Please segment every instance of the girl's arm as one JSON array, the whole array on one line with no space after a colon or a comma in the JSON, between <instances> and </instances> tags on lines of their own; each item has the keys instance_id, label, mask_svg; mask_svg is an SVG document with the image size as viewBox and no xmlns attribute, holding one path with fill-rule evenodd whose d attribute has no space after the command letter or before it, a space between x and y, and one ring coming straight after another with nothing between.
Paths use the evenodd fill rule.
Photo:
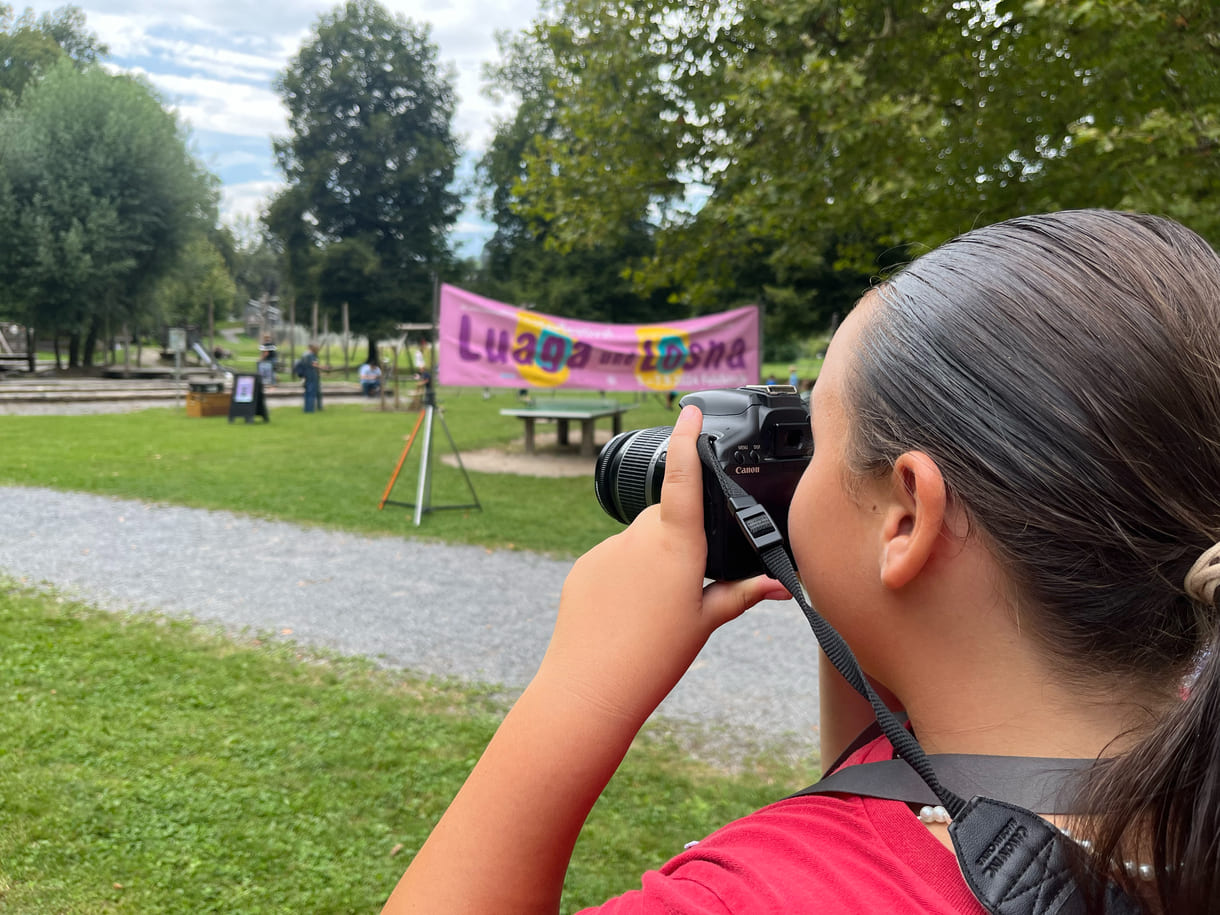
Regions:
<instances>
[{"instance_id":1,"label":"girl's arm","mask_svg":"<svg viewBox=\"0 0 1220 915\"><path fill-rule=\"evenodd\" d=\"M639 728L685 672L713 631L760 600L788 597L781 585L766 577L702 587L707 547L703 528L701 475L695 444L702 425L698 408L686 407L680 416L671 437L660 505L647 509L630 527L591 550L576 562L564 585L555 631L537 674L502 723L471 775L397 886L383 913L533 913L557 911L570 854L588 812L620 763Z\"/></svg>"}]
</instances>

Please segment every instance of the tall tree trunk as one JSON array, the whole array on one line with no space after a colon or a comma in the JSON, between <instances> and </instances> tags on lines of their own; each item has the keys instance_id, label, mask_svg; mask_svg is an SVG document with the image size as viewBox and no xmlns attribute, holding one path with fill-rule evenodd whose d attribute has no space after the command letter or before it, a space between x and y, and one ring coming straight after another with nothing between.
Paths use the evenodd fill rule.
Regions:
<instances>
[{"instance_id":1,"label":"tall tree trunk","mask_svg":"<svg viewBox=\"0 0 1220 915\"><path fill-rule=\"evenodd\" d=\"M74 331L69 334L68 345L68 369L77 368L80 364L81 336L79 331Z\"/></svg>"},{"instance_id":2,"label":"tall tree trunk","mask_svg":"<svg viewBox=\"0 0 1220 915\"><path fill-rule=\"evenodd\" d=\"M28 370L32 375L36 370L36 337L35 330L28 325L25 330L26 332L26 348L28 364Z\"/></svg>"},{"instance_id":3,"label":"tall tree trunk","mask_svg":"<svg viewBox=\"0 0 1220 915\"><path fill-rule=\"evenodd\" d=\"M85 338L82 357L83 367L88 368L92 367L94 363L94 357L99 334L96 322L92 322Z\"/></svg>"}]
</instances>

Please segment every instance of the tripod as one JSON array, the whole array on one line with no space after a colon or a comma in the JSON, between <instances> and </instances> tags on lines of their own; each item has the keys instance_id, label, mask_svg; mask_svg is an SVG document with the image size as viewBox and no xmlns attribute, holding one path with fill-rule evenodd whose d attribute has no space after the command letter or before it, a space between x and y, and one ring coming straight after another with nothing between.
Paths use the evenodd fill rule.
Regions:
<instances>
[{"instance_id":1,"label":"tripod","mask_svg":"<svg viewBox=\"0 0 1220 915\"><path fill-rule=\"evenodd\" d=\"M430 375L425 382L423 403L413 428L381 499L377 510L382 510L387 503L414 509L414 526L420 526L423 513L445 508L473 508L482 510L469 476L462 462L460 453L445 421L443 413L437 406L432 380ZM474 501L471 505L431 505L431 447L433 423L438 416L467 486ZM424 434L415 502L396 502L388 499L422 426Z\"/></svg>"}]
</instances>

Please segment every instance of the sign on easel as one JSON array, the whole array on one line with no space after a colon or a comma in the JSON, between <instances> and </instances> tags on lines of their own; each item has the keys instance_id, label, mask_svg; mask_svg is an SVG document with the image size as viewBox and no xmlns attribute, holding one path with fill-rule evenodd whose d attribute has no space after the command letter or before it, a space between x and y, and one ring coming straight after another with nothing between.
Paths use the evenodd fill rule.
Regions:
<instances>
[{"instance_id":1,"label":"sign on easel","mask_svg":"<svg viewBox=\"0 0 1220 915\"><path fill-rule=\"evenodd\" d=\"M253 423L256 416L261 416L265 422L270 422L263 385L260 376L252 374L239 374L234 377L228 416L230 424L238 417L243 417L247 423Z\"/></svg>"}]
</instances>

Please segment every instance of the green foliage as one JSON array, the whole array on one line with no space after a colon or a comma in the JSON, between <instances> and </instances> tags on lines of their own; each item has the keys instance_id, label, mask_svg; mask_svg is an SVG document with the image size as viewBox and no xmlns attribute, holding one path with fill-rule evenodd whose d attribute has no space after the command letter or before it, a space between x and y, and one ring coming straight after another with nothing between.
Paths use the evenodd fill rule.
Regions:
<instances>
[{"instance_id":1,"label":"green foliage","mask_svg":"<svg viewBox=\"0 0 1220 915\"><path fill-rule=\"evenodd\" d=\"M554 83L556 68L546 49L519 38L512 40L500 35L504 63L487 70L487 76L505 91L510 91L520 100L514 117L499 124L490 146L478 165L481 179L490 192L483 202L484 211L497 228L484 250L485 269L471 279L468 287L496 299L529 305L545 312L579 319L625 323L684 317L686 311L669 304L667 288L643 292L632 287L631 272L654 251L653 228L640 219L618 225L591 246L573 246L560 251L545 217L527 217L518 212L514 196L524 181L526 155L537 152L541 144L557 139L564 134L555 109Z\"/></svg>"},{"instance_id":2,"label":"green foliage","mask_svg":"<svg viewBox=\"0 0 1220 915\"><path fill-rule=\"evenodd\" d=\"M206 326L209 314L214 315L218 307L225 315L231 310L236 292L236 287L224 258L214 243L201 233L187 243L173 267L159 282L154 297L168 323L178 325L192 324Z\"/></svg>"},{"instance_id":3,"label":"green foliage","mask_svg":"<svg viewBox=\"0 0 1220 915\"><path fill-rule=\"evenodd\" d=\"M0 108L13 104L20 96L25 87L43 71L61 58L62 52L51 36L45 34L23 19L13 23L9 8L0 6Z\"/></svg>"},{"instance_id":4,"label":"green foliage","mask_svg":"<svg viewBox=\"0 0 1220 915\"><path fill-rule=\"evenodd\" d=\"M24 92L18 105L0 116L0 160L4 165L0 236L6 240L7 255L0 263L0 287L19 316L35 327L78 334L96 331L105 324L137 323L150 300L153 285L172 265L191 236L214 221L215 192L210 179L189 154L182 130L145 83L127 76L112 76L96 65L80 69L64 58Z\"/></svg>"},{"instance_id":5,"label":"green foliage","mask_svg":"<svg viewBox=\"0 0 1220 915\"><path fill-rule=\"evenodd\" d=\"M0 837L0 907L11 913L313 912L340 913L376 912L468 773L504 712L485 687L463 687L380 671L357 661L306 655L280 634L234 641L180 622L152 617L111 616L0 580L0 689L6 701L0 723L0 802L6 814ZM764 775L729 776L684 761L673 744L641 738L590 819L575 855L563 909L571 911L637 885L639 873L662 862L686 841L811 781L814 773L772 765Z\"/></svg>"},{"instance_id":6,"label":"green foliage","mask_svg":"<svg viewBox=\"0 0 1220 915\"><path fill-rule=\"evenodd\" d=\"M486 73L497 91L514 93L520 100L515 117L500 124L480 171L491 192L485 205L498 230L488 246L487 289L513 301L528 301L561 314L615 321L684 317L752 303L765 307L768 340L779 343L824 328L835 311L845 312L867 283L867 276L841 268L841 236L823 233L802 246L802 259L790 262L780 256L793 237L769 238L757 213L721 212L719 222L694 219L725 169L726 135L721 121L728 92L725 73L744 64L732 17L716 5L559 3L552 16L518 37L501 39L504 62Z\"/></svg>"},{"instance_id":7,"label":"green foliage","mask_svg":"<svg viewBox=\"0 0 1220 915\"><path fill-rule=\"evenodd\" d=\"M263 295L278 297L283 286L281 255L266 229L257 230L252 226L239 226L240 232L233 245L232 272L237 292L234 305L241 310L247 301L261 299Z\"/></svg>"},{"instance_id":8,"label":"green foliage","mask_svg":"<svg viewBox=\"0 0 1220 915\"><path fill-rule=\"evenodd\" d=\"M86 27L84 15L78 7L64 6L44 14L36 20L32 10L28 8L14 20L11 6L0 4L0 108L16 102L24 89L64 56L83 67L97 62L108 54L108 49Z\"/></svg>"},{"instance_id":9,"label":"green foliage","mask_svg":"<svg viewBox=\"0 0 1220 915\"><path fill-rule=\"evenodd\" d=\"M289 185L270 206L266 222L287 254L288 272L297 293L316 300L333 314L347 301L354 328L378 336L399 322L431 317L432 273L441 273L451 260L446 235L457 216L460 201L451 190L458 152L450 129L455 103L451 74L442 72L428 30L390 13L373 0L350 0L320 18L313 37L275 83L288 109L291 136L275 143L276 156Z\"/></svg>"}]
</instances>

